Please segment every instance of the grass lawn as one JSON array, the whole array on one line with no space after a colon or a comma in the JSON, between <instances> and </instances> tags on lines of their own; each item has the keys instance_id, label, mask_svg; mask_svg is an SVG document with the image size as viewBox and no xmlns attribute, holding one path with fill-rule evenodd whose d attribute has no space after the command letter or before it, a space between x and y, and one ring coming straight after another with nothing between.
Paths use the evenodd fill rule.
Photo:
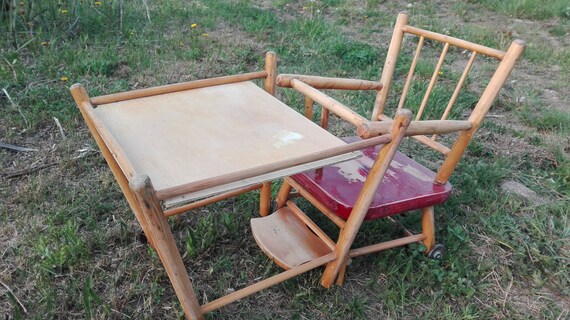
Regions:
<instances>
[{"instance_id":1,"label":"grass lawn","mask_svg":"<svg viewBox=\"0 0 570 320\"><path fill-rule=\"evenodd\" d=\"M318 269L207 314L208 319L419 318L533 318L566 319L570 317L570 134L570 7L565 0L446 1L318 0L293 1L107 0L99 1L73 0L6 0L0 19L0 142L35 149L26 153L0 149L0 317L7 319L81 318L144 319L182 318L183 313L156 252L137 240L137 223L89 133L67 88L78 81L86 86L92 96L170 83L261 70L265 51L277 52L279 73L298 73L372 80L379 79L397 12L407 10L413 25L505 50L514 38L524 39L528 47L452 178L454 193L445 204L436 208L436 238L448 248L442 260L427 259L417 244L355 259L348 269L345 286L325 289L319 285L321 273ZM249 229L249 219L256 215L258 194L250 193L169 219L200 302L210 301L281 271L257 247ZM378 241L399 233L387 220L366 223L358 241ZM372 93L339 93L334 96L366 117L370 115L374 98ZM537 193L540 201L530 202L501 192L499 186L504 180L516 180ZM300 110L304 107L301 95L278 89L279 98ZM459 103L469 106L474 102L470 91L480 85L475 74ZM449 59L461 59L460 51L450 51ZM36 171L18 175L18 170L41 167ZM417 214L407 215L406 222L417 222ZM450 94L451 86L435 96Z\"/></svg>"}]
</instances>

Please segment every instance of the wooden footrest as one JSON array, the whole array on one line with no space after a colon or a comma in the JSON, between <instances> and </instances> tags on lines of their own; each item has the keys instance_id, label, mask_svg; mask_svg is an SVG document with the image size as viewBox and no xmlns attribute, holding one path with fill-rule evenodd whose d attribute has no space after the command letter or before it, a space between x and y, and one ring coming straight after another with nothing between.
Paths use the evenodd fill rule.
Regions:
<instances>
[{"instance_id":1,"label":"wooden footrest","mask_svg":"<svg viewBox=\"0 0 570 320\"><path fill-rule=\"evenodd\" d=\"M253 235L257 243L264 253L265 253L281 267L286 270L323 256L333 251L317 236L287 207L283 207L271 215L264 217L251 219L251 226Z\"/></svg>"}]
</instances>

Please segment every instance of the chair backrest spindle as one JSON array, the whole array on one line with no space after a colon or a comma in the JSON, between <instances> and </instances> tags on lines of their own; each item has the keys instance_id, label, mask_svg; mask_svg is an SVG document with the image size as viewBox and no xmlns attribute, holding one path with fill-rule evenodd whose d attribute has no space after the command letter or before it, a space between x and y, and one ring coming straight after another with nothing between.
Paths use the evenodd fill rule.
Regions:
<instances>
[{"instance_id":1,"label":"chair backrest spindle","mask_svg":"<svg viewBox=\"0 0 570 320\"><path fill-rule=\"evenodd\" d=\"M403 107L407 93L408 93L410 84L413 77L414 72L424 41L425 38L422 36L420 36L415 54L412 62L410 68L402 93L397 110L398 111L400 111Z\"/></svg>"},{"instance_id":2,"label":"chair backrest spindle","mask_svg":"<svg viewBox=\"0 0 570 320\"><path fill-rule=\"evenodd\" d=\"M420 119L426 106L432 91L438 78L440 71L448 51L449 47L449 43L446 42L443 49L435 69L433 73L429 84L419 109L416 115L416 121Z\"/></svg>"},{"instance_id":3,"label":"chair backrest spindle","mask_svg":"<svg viewBox=\"0 0 570 320\"><path fill-rule=\"evenodd\" d=\"M451 45L471 52L469 58L440 118L442 120L447 120L458 99L461 90L465 87L465 83L477 57L482 55L498 59L500 62L489 82L480 96L468 119L472 124L471 129L461 132L451 148L445 146L435 141L437 137L436 133L430 137L424 136L414 136L415 139L445 155L445 159L436 176L436 183L445 183L455 168L472 137L478 129L513 68L516 61L524 50L524 42L520 40L514 40L507 52L491 48L464 40L425 30L408 25L408 13L402 12L398 16L390 45L382 72L381 81L383 88L377 95L372 116L372 121L390 119L383 113L393 80L396 65L405 34L410 34L420 37L411 63L397 107L397 112L405 106L406 98L410 99L412 83L415 70L420 59L420 55L426 38L444 44L438 60L415 116L415 120L420 120L425 113L429 101L439 77L447 54Z\"/></svg>"}]
</instances>

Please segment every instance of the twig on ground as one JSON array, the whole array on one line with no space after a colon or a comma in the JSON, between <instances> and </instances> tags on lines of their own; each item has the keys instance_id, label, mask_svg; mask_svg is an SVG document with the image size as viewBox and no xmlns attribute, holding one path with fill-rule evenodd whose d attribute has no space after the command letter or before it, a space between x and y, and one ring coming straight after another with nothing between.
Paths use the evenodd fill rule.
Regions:
<instances>
[{"instance_id":1,"label":"twig on ground","mask_svg":"<svg viewBox=\"0 0 570 320\"><path fill-rule=\"evenodd\" d=\"M14 298L16 301L20 306L25 314L29 313L28 312L24 305L22 303L17 297L11 289L11 288L7 286L4 282L0 281L0 285L1 283L6 289Z\"/></svg>"},{"instance_id":2,"label":"twig on ground","mask_svg":"<svg viewBox=\"0 0 570 320\"><path fill-rule=\"evenodd\" d=\"M17 82L17 74L15 69L11 63L5 58L7 57L3 57L5 61L8 65L12 71L14 78L15 82Z\"/></svg>"},{"instance_id":3,"label":"twig on ground","mask_svg":"<svg viewBox=\"0 0 570 320\"><path fill-rule=\"evenodd\" d=\"M513 283L513 279L511 276L510 282L505 293L505 296L502 303L502 307L504 310L507 300L508 296L511 290Z\"/></svg>"},{"instance_id":4,"label":"twig on ground","mask_svg":"<svg viewBox=\"0 0 570 320\"><path fill-rule=\"evenodd\" d=\"M151 22L150 14L150 10L149 9L147 0L143 0L143 5L145 6L146 14L148 21Z\"/></svg>"},{"instance_id":5,"label":"twig on ground","mask_svg":"<svg viewBox=\"0 0 570 320\"><path fill-rule=\"evenodd\" d=\"M0 148L2 148L18 152L32 152L39 151L36 149L23 147L11 144L0 142Z\"/></svg>"},{"instance_id":6,"label":"twig on ground","mask_svg":"<svg viewBox=\"0 0 570 320\"><path fill-rule=\"evenodd\" d=\"M10 102L11 106L16 110L17 110L22 117L26 125L27 127L28 125L28 121L27 119L18 105L14 102L9 94L5 88L2 89L2 90Z\"/></svg>"},{"instance_id":7,"label":"twig on ground","mask_svg":"<svg viewBox=\"0 0 570 320\"><path fill-rule=\"evenodd\" d=\"M64 141L65 139L66 141L66 137L63 129L58 118L54 117L53 116L53 120L54 120L56 125L58 128L61 135Z\"/></svg>"},{"instance_id":8,"label":"twig on ground","mask_svg":"<svg viewBox=\"0 0 570 320\"><path fill-rule=\"evenodd\" d=\"M58 162L53 162L51 163L45 164L30 168L18 170L8 173L4 174L6 178L10 179L29 174L43 169L51 167L58 164Z\"/></svg>"}]
</instances>

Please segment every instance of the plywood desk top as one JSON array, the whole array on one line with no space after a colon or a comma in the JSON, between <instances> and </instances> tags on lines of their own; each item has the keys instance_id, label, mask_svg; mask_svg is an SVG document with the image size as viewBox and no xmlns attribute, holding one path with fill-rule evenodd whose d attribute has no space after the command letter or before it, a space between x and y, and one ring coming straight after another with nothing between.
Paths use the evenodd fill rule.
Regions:
<instances>
[{"instance_id":1,"label":"plywood desk top","mask_svg":"<svg viewBox=\"0 0 570 320\"><path fill-rule=\"evenodd\" d=\"M345 143L302 116L251 82L240 82L111 103L98 106L94 111L119 146L113 146L105 141L112 151L118 147L126 157L134 173L149 175L157 191L228 174L306 155L344 145ZM179 201L198 198L321 166L355 157L355 153L351 153L267 175L252 177L229 185L217 186L175 200ZM132 173L126 173L128 178Z\"/></svg>"}]
</instances>

